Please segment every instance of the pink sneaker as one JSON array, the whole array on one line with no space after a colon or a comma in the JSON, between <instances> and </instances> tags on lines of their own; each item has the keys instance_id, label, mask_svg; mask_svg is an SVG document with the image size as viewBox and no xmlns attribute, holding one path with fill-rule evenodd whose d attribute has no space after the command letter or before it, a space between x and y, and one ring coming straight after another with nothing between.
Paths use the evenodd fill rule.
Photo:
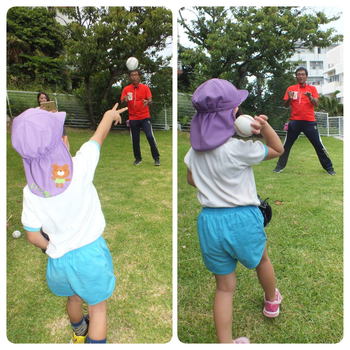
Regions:
<instances>
[{"instance_id":1,"label":"pink sneaker","mask_svg":"<svg viewBox=\"0 0 350 350\"><path fill-rule=\"evenodd\" d=\"M251 341L247 338L245 337L241 337L236 339L232 342L235 344L249 344L250 342Z\"/></svg>"},{"instance_id":2,"label":"pink sneaker","mask_svg":"<svg viewBox=\"0 0 350 350\"><path fill-rule=\"evenodd\" d=\"M273 318L278 316L279 314L279 305L280 305L283 298L280 293L278 289L276 287L276 295L277 299L273 301L270 301L266 300L265 296L265 292L264 294L264 298L265 306L263 312L263 314L267 317Z\"/></svg>"}]
</instances>

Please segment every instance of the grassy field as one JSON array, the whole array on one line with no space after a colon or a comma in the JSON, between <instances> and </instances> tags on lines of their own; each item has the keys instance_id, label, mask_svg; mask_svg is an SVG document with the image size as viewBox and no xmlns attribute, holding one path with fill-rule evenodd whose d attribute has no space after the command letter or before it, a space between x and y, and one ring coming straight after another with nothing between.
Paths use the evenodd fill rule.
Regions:
<instances>
[{"instance_id":1,"label":"grassy field","mask_svg":"<svg viewBox=\"0 0 350 350\"><path fill-rule=\"evenodd\" d=\"M114 269L117 280L115 291L108 301L108 343L164 343L170 341L172 334L172 131L155 132L161 158L161 166L155 168L147 140L142 132L141 138L142 164L136 167L133 163L132 147L129 132L111 131L101 149L101 157L95 174L94 183L100 198L107 225L103 235L109 247L114 263ZM13 239L11 234L15 230L23 231L21 223L22 199L22 190L26 183L21 158L13 149L8 132L7 137L7 216L10 227L7 233L7 339L14 343L68 343L71 336L71 328L66 312L66 299L53 295L47 286L45 277L47 257L37 248L28 243L24 234L18 239ZM92 135L92 131L68 129L68 133L72 156Z\"/></svg>"},{"instance_id":2,"label":"grassy field","mask_svg":"<svg viewBox=\"0 0 350 350\"><path fill-rule=\"evenodd\" d=\"M269 255L274 266L278 286L284 298L279 317L275 319L268 319L263 316L263 291L257 279L255 271L246 269L241 265L237 265L237 285L233 305L233 337L248 336L252 343L337 343L343 338L343 142L334 138L323 138L323 142L332 160L337 176L329 176L321 167L313 147L305 137L300 137L293 146L287 166L281 174L272 173L277 160L266 161L254 167L255 178L258 192L264 200L268 196L273 212L273 219L266 229ZM212 313L212 303L215 290L214 277L205 267L200 254L196 225L197 217L201 209L196 196L196 190L186 183L186 168L183 159L190 146L189 133L180 133L178 140L178 335L181 342L188 343L217 343Z\"/></svg>"}]
</instances>

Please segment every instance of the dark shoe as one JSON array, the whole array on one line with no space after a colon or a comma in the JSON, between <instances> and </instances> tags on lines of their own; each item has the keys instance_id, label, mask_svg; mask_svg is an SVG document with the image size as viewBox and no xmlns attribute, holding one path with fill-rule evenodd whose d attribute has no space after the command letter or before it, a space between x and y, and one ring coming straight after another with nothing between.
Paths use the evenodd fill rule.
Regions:
<instances>
[{"instance_id":1,"label":"dark shoe","mask_svg":"<svg viewBox=\"0 0 350 350\"><path fill-rule=\"evenodd\" d=\"M154 161L154 166L160 166L161 164L159 159L158 159Z\"/></svg>"},{"instance_id":2,"label":"dark shoe","mask_svg":"<svg viewBox=\"0 0 350 350\"><path fill-rule=\"evenodd\" d=\"M336 175L336 174L333 168L329 170L327 170L327 173L330 175Z\"/></svg>"},{"instance_id":3,"label":"dark shoe","mask_svg":"<svg viewBox=\"0 0 350 350\"><path fill-rule=\"evenodd\" d=\"M142 160L135 160L133 164L134 165L138 165L142 163Z\"/></svg>"},{"instance_id":4,"label":"dark shoe","mask_svg":"<svg viewBox=\"0 0 350 350\"><path fill-rule=\"evenodd\" d=\"M279 173L283 171L283 168L279 166L275 166L277 167L272 171L275 173Z\"/></svg>"}]
</instances>

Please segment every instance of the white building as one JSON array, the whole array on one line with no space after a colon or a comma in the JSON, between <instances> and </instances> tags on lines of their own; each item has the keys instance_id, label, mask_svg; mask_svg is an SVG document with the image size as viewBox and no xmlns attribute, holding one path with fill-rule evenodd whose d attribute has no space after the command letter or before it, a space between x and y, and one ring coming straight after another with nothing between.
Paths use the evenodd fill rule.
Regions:
<instances>
[{"instance_id":1,"label":"white building","mask_svg":"<svg viewBox=\"0 0 350 350\"><path fill-rule=\"evenodd\" d=\"M340 91L336 96L339 102L343 104L344 102L344 92L343 94L344 86L344 75L343 52L344 44L342 43L327 52L327 65L324 71L325 81L323 86L322 84L322 94L330 98L335 91Z\"/></svg>"}]
</instances>

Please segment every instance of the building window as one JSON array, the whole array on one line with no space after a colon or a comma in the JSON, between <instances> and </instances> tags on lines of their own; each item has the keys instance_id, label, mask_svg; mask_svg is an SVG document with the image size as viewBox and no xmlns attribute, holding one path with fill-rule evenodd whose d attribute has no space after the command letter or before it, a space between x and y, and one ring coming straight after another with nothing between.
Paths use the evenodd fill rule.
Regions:
<instances>
[{"instance_id":1,"label":"building window","mask_svg":"<svg viewBox=\"0 0 350 350\"><path fill-rule=\"evenodd\" d=\"M310 65L311 69L323 69L323 61L310 61Z\"/></svg>"},{"instance_id":2,"label":"building window","mask_svg":"<svg viewBox=\"0 0 350 350\"><path fill-rule=\"evenodd\" d=\"M334 75L332 76L331 76L329 81L331 82L340 81L340 79L339 75Z\"/></svg>"}]
</instances>

